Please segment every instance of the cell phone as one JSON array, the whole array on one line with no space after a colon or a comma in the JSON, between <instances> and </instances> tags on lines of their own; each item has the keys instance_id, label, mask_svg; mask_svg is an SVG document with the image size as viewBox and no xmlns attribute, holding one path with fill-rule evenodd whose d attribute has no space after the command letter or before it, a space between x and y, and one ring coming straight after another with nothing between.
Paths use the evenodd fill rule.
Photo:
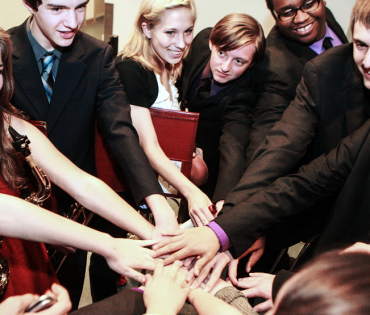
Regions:
<instances>
[{"instance_id":1,"label":"cell phone","mask_svg":"<svg viewBox=\"0 0 370 315\"><path fill-rule=\"evenodd\" d=\"M54 304L56 303L56 298L53 297L49 295L45 294L46 295L43 295L35 301L30 304L25 311L26 312L31 313L35 313L46 309L50 307Z\"/></svg>"}]
</instances>

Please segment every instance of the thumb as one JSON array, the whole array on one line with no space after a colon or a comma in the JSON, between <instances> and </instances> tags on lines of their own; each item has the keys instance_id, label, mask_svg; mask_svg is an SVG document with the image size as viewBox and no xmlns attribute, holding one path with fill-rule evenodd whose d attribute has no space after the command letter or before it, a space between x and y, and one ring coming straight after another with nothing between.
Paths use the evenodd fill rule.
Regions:
<instances>
[{"instance_id":1,"label":"thumb","mask_svg":"<svg viewBox=\"0 0 370 315\"><path fill-rule=\"evenodd\" d=\"M141 284L145 284L146 282L146 276L141 273L131 268L128 268L128 271L124 275L134 279L135 280L141 283Z\"/></svg>"},{"instance_id":2,"label":"thumb","mask_svg":"<svg viewBox=\"0 0 370 315\"><path fill-rule=\"evenodd\" d=\"M259 312L263 312L267 311L272 308L273 304L271 299L269 299L264 302L257 305L253 308L255 311L259 313Z\"/></svg>"},{"instance_id":3,"label":"thumb","mask_svg":"<svg viewBox=\"0 0 370 315\"><path fill-rule=\"evenodd\" d=\"M260 251L255 251L257 252L253 252L250 257L246 266L246 272L248 272L249 273L254 265L257 263L260 258L262 254Z\"/></svg>"}]
</instances>

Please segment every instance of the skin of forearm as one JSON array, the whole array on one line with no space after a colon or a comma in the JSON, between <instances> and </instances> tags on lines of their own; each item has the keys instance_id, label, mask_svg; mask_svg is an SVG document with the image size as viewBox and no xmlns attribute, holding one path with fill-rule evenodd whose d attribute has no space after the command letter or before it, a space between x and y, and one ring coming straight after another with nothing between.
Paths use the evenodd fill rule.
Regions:
<instances>
[{"instance_id":1,"label":"skin of forearm","mask_svg":"<svg viewBox=\"0 0 370 315\"><path fill-rule=\"evenodd\" d=\"M165 197L161 195L156 194L146 197L145 199L154 216L156 224L159 224L170 221L174 221L177 222L175 214L171 207L169 205Z\"/></svg>"},{"instance_id":2,"label":"skin of forearm","mask_svg":"<svg viewBox=\"0 0 370 315\"><path fill-rule=\"evenodd\" d=\"M42 242L65 246L70 246L97 253L101 255L106 256L114 245L114 239L107 234L99 232L64 218L46 210L36 206L16 197L0 194L0 202L2 206L0 209L0 234L4 236L20 238L38 242Z\"/></svg>"},{"instance_id":3,"label":"skin of forearm","mask_svg":"<svg viewBox=\"0 0 370 315\"><path fill-rule=\"evenodd\" d=\"M154 227L120 197L114 192L104 183L98 179L89 175L82 187L87 187L83 190L76 190L70 192L72 196L86 208L98 214L121 228L133 233L143 239L151 239L151 235Z\"/></svg>"},{"instance_id":4,"label":"skin of forearm","mask_svg":"<svg viewBox=\"0 0 370 315\"><path fill-rule=\"evenodd\" d=\"M193 306L199 315L207 315L211 314L216 315L222 315L226 314L231 315L241 315L241 313L233 307L215 297L201 289L195 289L190 292L188 298L190 302Z\"/></svg>"},{"instance_id":5,"label":"skin of forearm","mask_svg":"<svg viewBox=\"0 0 370 315\"><path fill-rule=\"evenodd\" d=\"M149 159L150 163L155 171L159 174L167 181L180 191L183 196L188 199L189 196L196 190L198 190L198 188L182 174L164 153L159 145L147 145L147 147L143 147L145 152Z\"/></svg>"}]
</instances>

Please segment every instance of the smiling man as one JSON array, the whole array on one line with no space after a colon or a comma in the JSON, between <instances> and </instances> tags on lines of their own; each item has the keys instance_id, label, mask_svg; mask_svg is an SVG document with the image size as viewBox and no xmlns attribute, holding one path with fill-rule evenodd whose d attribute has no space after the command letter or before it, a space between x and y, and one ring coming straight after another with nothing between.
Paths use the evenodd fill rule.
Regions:
<instances>
[{"instance_id":1,"label":"smiling man","mask_svg":"<svg viewBox=\"0 0 370 315\"><path fill-rule=\"evenodd\" d=\"M250 165L254 153L276 121L280 119L284 111L296 95L296 88L302 76L305 64L319 54L323 53L329 46L336 46L347 42L346 36L332 14L330 10L326 8L326 2L322 0L266 0L267 6L275 20L275 25L270 32L266 40L266 52L264 60L253 69L254 91L258 98L250 136L250 142L247 153L247 164Z\"/></svg>"},{"instance_id":2,"label":"smiling man","mask_svg":"<svg viewBox=\"0 0 370 315\"><path fill-rule=\"evenodd\" d=\"M234 13L226 16L219 21L213 29L208 28L200 32L193 41L189 54L185 60L182 76L178 85L182 109L200 113L198 128L196 138L197 146L203 150L204 158L209 170L209 176L207 182L200 187L214 202L225 198L227 194L238 182L245 170L246 164L245 153L255 100L251 87L251 75L249 69L263 57L265 48L265 38L261 27L257 21L249 15L240 13Z\"/></svg>"},{"instance_id":3,"label":"smiling man","mask_svg":"<svg viewBox=\"0 0 370 315\"><path fill-rule=\"evenodd\" d=\"M15 89L12 104L34 120L46 121L49 139L60 151L79 167L90 174L96 175L94 151L95 123L96 119L102 132L125 176L137 204L145 200L153 212L157 222L177 227L176 219L164 196L148 160L139 143L136 131L132 124L130 114L130 105L126 97L113 61L113 49L107 44L79 31L84 21L89 0L22 0L31 15L22 25L9 30L13 44L13 73L15 80ZM69 290L74 308L77 308L82 288L85 272L86 253L77 252L74 258L67 258L66 262L58 274L62 283ZM115 276L100 257L93 255L90 266L93 300L99 300L116 292ZM92 226L117 237L123 237L125 233L101 218L97 217L93 219ZM73 202L69 196L63 193L55 188L59 213L65 213Z\"/></svg>"}]
</instances>

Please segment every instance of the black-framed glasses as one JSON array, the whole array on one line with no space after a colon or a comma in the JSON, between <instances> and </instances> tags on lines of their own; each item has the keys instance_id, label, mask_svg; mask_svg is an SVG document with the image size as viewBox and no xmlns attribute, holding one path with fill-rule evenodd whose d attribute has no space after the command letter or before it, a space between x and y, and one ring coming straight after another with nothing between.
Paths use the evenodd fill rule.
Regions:
<instances>
[{"instance_id":1,"label":"black-framed glasses","mask_svg":"<svg viewBox=\"0 0 370 315\"><path fill-rule=\"evenodd\" d=\"M300 10L305 13L307 13L311 12L315 10L319 7L320 3L320 0L308 0L303 3L300 7L296 8L289 9L283 12L279 13L278 13L274 11L275 15L282 21L287 21L293 19L294 19L297 14L297 11Z\"/></svg>"}]
</instances>

